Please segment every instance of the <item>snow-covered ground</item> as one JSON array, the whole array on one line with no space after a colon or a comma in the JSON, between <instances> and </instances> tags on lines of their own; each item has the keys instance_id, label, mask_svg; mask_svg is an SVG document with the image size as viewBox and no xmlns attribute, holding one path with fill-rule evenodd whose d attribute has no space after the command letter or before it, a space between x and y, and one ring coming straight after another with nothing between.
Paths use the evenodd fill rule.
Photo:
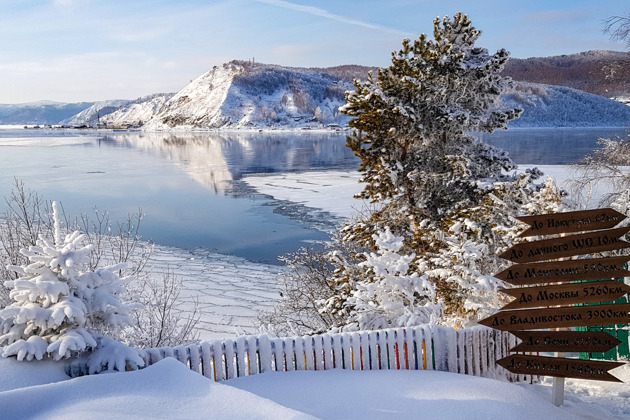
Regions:
<instances>
[{"instance_id":1,"label":"snow-covered ground","mask_svg":"<svg viewBox=\"0 0 630 420\"><path fill-rule=\"evenodd\" d=\"M69 379L63 372L63 364L50 362L27 363L0 358L0 418L19 419L132 418L137 419L174 418L325 418L364 419L368 418L489 419L630 419L630 367L626 365L611 372L625 383L613 383L570 379L566 381L565 404L559 408L552 405L550 381L536 385L507 383L488 379L431 371L318 371L270 373L215 383L192 371L173 359L167 359L141 371L115 374L106 374ZM203 339L232 338L238 334L255 332L255 310L272 305L277 295L275 278L281 267L250 263L242 259L199 251L158 248L150 262L156 270L170 269L183 279L184 286L182 311L186 311L194 296L198 297L203 312L200 330ZM352 215L361 204L350 197L361 189L356 172L326 171L249 177L245 180L263 193L345 217ZM556 176L561 184L570 175L565 167L540 167L547 173Z\"/></svg>"},{"instance_id":2,"label":"snow-covered ground","mask_svg":"<svg viewBox=\"0 0 630 420\"><path fill-rule=\"evenodd\" d=\"M549 386L510 383L484 378L433 371L352 371L344 370L273 372L215 383L192 371L176 360L167 358L145 369L135 372L104 374L69 379L64 375L62 363L46 362L18 362L13 359L0 359L0 417L11 420L26 419L201 419L361 419L502 419L627 419L630 415L630 385L580 381L578 387L568 380L564 406L552 406ZM624 368L619 375L630 381L630 369Z\"/></svg>"},{"instance_id":3,"label":"snow-covered ground","mask_svg":"<svg viewBox=\"0 0 630 420\"><path fill-rule=\"evenodd\" d=\"M185 316L189 314L197 299L201 316L197 329L201 340L209 340L233 338L240 335L257 333L258 329L255 325L257 311L271 308L279 296L276 278L282 268L278 266L253 263L241 258L213 253L203 250L188 250L162 247L157 247L150 258L148 270L155 273L172 272L183 282L183 289L180 295L179 311Z\"/></svg>"}]
</instances>

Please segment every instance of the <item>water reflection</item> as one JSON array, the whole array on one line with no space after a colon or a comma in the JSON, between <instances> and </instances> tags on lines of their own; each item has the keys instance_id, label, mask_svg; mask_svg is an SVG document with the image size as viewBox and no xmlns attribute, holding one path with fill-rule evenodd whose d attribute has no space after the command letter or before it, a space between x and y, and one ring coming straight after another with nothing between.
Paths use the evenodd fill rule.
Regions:
<instances>
[{"instance_id":1,"label":"water reflection","mask_svg":"<svg viewBox=\"0 0 630 420\"><path fill-rule=\"evenodd\" d=\"M113 133L102 138L102 144L139 149L152 155L172 161L176 164L195 181L216 193L223 193L231 187L232 181L241 179L244 174L301 171L323 168L330 169L353 169L357 167L358 161L351 151L345 147L345 136L340 134L305 134L285 133L279 134L241 133Z\"/></svg>"},{"instance_id":2,"label":"water reflection","mask_svg":"<svg viewBox=\"0 0 630 420\"><path fill-rule=\"evenodd\" d=\"M518 164L551 165L565 165L575 163L598 147L596 143L599 138L625 138L628 134L628 129L618 128L546 128L542 129L512 129L505 131L500 131L490 134L480 134L481 139L508 152L511 158Z\"/></svg>"},{"instance_id":3,"label":"water reflection","mask_svg":"<svg viewBox=\"0 0 630 420\"><path fill-rule=\"evenodd\" d=\"M258 261L275 262L278 255L295 250L309 241L323 240L327 234L310 228L301 216L287 217L288 211L278 211L282 206L261 195L225 195L232 183L251 173L302 171L317 169L356 169L359 161L345 145L345 135L332 133L168 133L20 130L15 132L0 130L0 155L4 159L0 169L0 197L8 196L14 177L24 181L28 187L37 190L46 198L62 201L70 214L79 214L95 207L110 211L113 220L121 220L141 207L146 215L142 230L144 238L152 240L159 244L185 248L201 247ZM627 131L619 129L526 130L520 129L483 136L484 140L506 149L517 163L538 164L566 164L576 161L596 147L597 137L625 136ZM0 201L0 212L5 204Z\"/></svg>"}]
</instances>

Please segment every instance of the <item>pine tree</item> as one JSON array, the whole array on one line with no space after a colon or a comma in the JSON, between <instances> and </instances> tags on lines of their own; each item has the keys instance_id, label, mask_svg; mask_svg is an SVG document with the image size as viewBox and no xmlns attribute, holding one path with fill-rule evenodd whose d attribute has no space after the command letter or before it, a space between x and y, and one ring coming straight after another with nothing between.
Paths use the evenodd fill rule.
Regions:
<instances>
[{"instance_id":1,"label":"pine tree","mask_svg":"<svg viewBox=\"0 0 630 420\"><path fill-rule=\"evenodd\" d=\"M346 227L347 240L356 241L370 249L376 248L374 235L387 229L405 239L399 253L415 256L409 268L435 285L436 301L442 305L441 321L450 324L464 324L496 303L496 290L499 285L490 275L502 265L495 254L512 243L517 227L516 215L524 212L537 187L531 183L540 175L536 170L517 177L513 172L516 166L505 153L474 138L469 132L507 129L508 122L521 114L520 109L500 109L499 94L511 82L499 74L510 55L503 49L492 55L474 44L482 33L474 28L466 15L458 13L452 19L445 17L434 21L434 40L430 40L423 34L413 43L405 39L401 51L392 53L392 65L363 81L355 81L356 91L347 93L347 103L341 111L353 117L348 124L354 129L346 143L361 160L360 170L365 187L358 197L377 203L378 209L368 217ZM341 266L333 282L338 290L337 297L329 300L325 310L357 312L351 297L361 279L353 274L356 267ZM379 281L377 277L368 274L369 281Z\"/></svg>"},{"instance_id":2,"label":"pine tree","mask_svg":"<svg viewBox=\"0 0 630 420\"><path fill-rule=\"evenodd\" d=\"M129 316L134 305L122 301L120 296L125 290L117 273L125 264L93 270L89 270L91 246L82 246L83 235L78 231L62 236L56 202L53 204L54 240L50 241L40 237L35 245L21 251L30 261L23 266L9 267L18 274L18 279L6 281L13 303L0 311L0 345L4 345L3 357L16 356L18 360L30 360L48 357L57 360L74 357L107 346L108 352L99 352L93 360L101 366L89 368L94 372L105 368L123 370L127 364L137 367L144 363L137 353L116 342L105 338L101 333L127 325L130 321Z\"/></svg>"},{"instance_id":3,"label":"pine tree","mask_svg":"<svg viewBox=\"0 0 630 420\"><path fill-rule=\"evenodd\" d=\"M379 70L376 79L371 74L366 81L355 81L356 91L347 94L347 103L341 111L353 117L348 124L355 130L346 143L361 160L360 170L366 185L360 197L381 203L391 204L412 215L420 208L422 214L435 219L454 206L470 205L479 200L477 181L481 179L500 177L502 172L515 166L507 156L465 133L472 131L492 131L498 128L507 128L507 123L520 115L521 109L499 110L493 108L497 106L501 90L508 81L499 75L509 55L504 49L491 56L486 50L473 45L482 32L474 28L466 15L457 13L453 19L434 20L434 40L430 40L423 34L413 44L405 38L402 50L392 54L392 66Z\"/></svg>"}]
</instances>

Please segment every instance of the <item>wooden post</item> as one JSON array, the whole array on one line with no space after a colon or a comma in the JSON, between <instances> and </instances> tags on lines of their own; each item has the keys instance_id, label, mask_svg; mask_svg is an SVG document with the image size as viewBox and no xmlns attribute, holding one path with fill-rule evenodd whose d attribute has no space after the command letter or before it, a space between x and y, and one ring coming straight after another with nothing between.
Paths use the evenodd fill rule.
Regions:
<instances>
[{"instance_id":1,"label":"wooden post","mask_svg":"<svg viewBox=\"0 0 630 420\"><path fill-rule=\"evenodd\" d=\"M552 403L558 407L563 405L564 399L564 393L565 377L553 377L552 384ZM566 352L554 352L554 357L558 357L562 358L566 357ZM555 328L554 331L562 331L562 328ZM564 330L571 330L568 328Z\"/></svg>"}]
</instances>

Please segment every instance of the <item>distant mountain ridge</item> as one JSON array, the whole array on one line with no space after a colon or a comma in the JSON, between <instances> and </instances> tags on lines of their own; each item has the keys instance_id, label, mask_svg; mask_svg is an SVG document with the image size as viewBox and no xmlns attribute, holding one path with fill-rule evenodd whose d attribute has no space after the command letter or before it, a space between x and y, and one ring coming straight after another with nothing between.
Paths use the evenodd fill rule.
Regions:
<instances>
[{"instance_id":1,"label":"distant mountain ridge","mask_svg":"<svg viewBox=\"0 0 630 420\"><path fill-rule=\"evenodd\" d=\"M511 77L515 80L553 85L564 86L607 97L630 98L630 52L620 52L595 50L576 54L522 59L510 58L505 67L502 74Z\"/></svg>"},{"instance_id":2,"label":"distant mountain ridge","mask_svg":"<svg viewBox=\"0 0 630 420\"><path fill-rule=\"evenodd\" d=\"M94 104L93 102L68 103L61 103L49 101L39 101L37 102L22 104L0 104L0 124L56 124L65 119L70 118L80 112Z\"/></svg>"},{"instance_id":3,"label":"distant mountain ridge","mask_svg":"<svg viewBox=\"0 0 630 420\"><path fill-rule=\"evenodd\" d=\"M200 76L175 94L156 94L134 100L117 100L78 104L0 105L0 124L28 124L37 123L99 126L141 126L146 130L249 129L279 129L341 127L347 125L348 117L339 113L338 108L345 103L345 91L354 89L352 79L364 79L373 68L355 65L350 65L327 68L294 68L235 60L213 68ZM514 86L503 94L502 99L505 106L521 107L525 110L521 118L510 123L511 127L630 126L630 107L606 98L630 98L630 53L606 51L590 51L584 53L554 57L509 60L503 73L515 80ZM75 110L74 114L57 119L53 110L61 108L66 111Z\"/></svg>"}]
</instances>

